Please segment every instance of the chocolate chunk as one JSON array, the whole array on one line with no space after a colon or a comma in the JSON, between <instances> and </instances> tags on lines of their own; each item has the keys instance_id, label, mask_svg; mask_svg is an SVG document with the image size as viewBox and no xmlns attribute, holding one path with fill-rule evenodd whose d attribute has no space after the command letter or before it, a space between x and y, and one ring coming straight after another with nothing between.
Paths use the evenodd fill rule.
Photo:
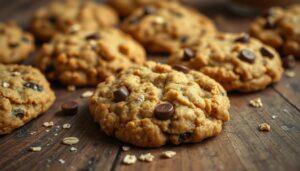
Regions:
<instances>
[{"instance_id":1,"label":"chocolate chunk","mask_svg":"<svg viewBox=\"0 0 300 171\"><path fill-rule=\"evenodd\" d=\"M273 18L272 20L269 16L267 19L266 17L266 20L264 28L268 29L272 29L276 27L276 25L274 21L273 22Z\"/></svg>"},{"instance_id":2,"label":"chocolate chunk","mask_svg":"<svg viewBox=\"0 0 300 171\"><path fill-rule=\"evenodd\" d=\"M260 54L261 52L262 56L267 57L271 59L274 57L274 54L270 52L267 48L263 47L260 48Z\"/></svg>"},{"instance_id":3,"label":"chocolate chunk","mask_svg":"<svg viewBox=\"0 0 300 171\"><path fill-rule=\"evenodd\" d=\"M12 112L12 114L13 116L18 117L22 119L24 117L25 113L23 109L14 109Z\"/></svg>"},{"instance_id":4,"label":"chocolate chunk","mask_svg":"<svg viewBox=\"0 0 300 171\"><path fill-rule=\"evenodd\" d=\"M236 39L235 38L235 42L244 43L248 43L250 39L250 38L249 34L243 34L242 36Z\"/></svg>"},{"instance_id":5,"label":"chocolate chunk","mask_svg":"<svg viewBox=\"0 0 300 171\"><path fill-rule=\"evenodd\" d=\"M148 6L144 7L144 15L150 15L155 13L156 12L156 8L153 6Z\"/></svg>"},{"instance_id":6,"label":"chocolate chunk","mask_svg":"<svg viewBox=\"0 0 300 171\"><path fill-rule=\"evenodd\" d=\"M181 36L179 39L181 43L186 43L188 41L189 37L187 36Z\"/></svg>"},{"instance_id":7,"label":"chocolate chunk","mask_svg":"<svg viewBox=\"0 0 300 171\"><path fill-rule=\"evenodd\" d=\"M50 64L47 64L45 69L44 70L45 73L49 73L55 70L54 64L52 63L48 63Z\"/></svg>"},{"instance_id":8,"label":"chocolate chunk","mask_svg":"<svg viewBox=\"0 0 300 171\"><path fill-rule=\"evenodd\" d=\"M97 32L94 33L87 36L86 37L85 39L88 40L96 40L100 39L100 34Z\"/></svg>"},{"instance_id":9,"label":"chocolate chunk","mask_svg":"<svg viewBox=\"0 0 300 171\"><path fill-rule=\"evenodd\" d=\"M157 119L162 120L167 120L172 118L174 114L175 110L173 105L172 104L167 102L168 103L163 103L156 106L154 110L154 114Z\"/></svg>"},{"instance_id":10,"label":"chocolate chunk","mask_svg":"<svg viewBox=\"0 0 300 171\"><path fill-rule=\"evenodd\" d=\"M63 114L68 115L73 115L77 114L78 110L78 103L75 101L71 101L64 103L61 107Z\"/></svg>"},{"instance_id":11,"label":"chocolate chunk","mask_svg":"<svg viewBox=\"0 0 300 171\"><path fill-rule=\"evenodd\" d=\"M181 65L175 64L177 65L173 65L172 68L178 71L180 71L184 73L188 73L190 71L188 67Z\"/></svg>"},{"instance_id":12,"label":"chocolate chunk","mask_svg":"<svg viewBox=\"0 0 300 171\"><path fill-rule=\"evenodd\" d=\"M130 23L128 24L137 24L140 20L141 17L137 16L134 16L130 18L128 22Z\"/></svg>"},{"instance_id":13,"label":"chocolate chunk","mask_svg":"<svg viewBox=\"0 0 300 171\"><path fill-rule=\"evenodd\" d=\"M11 48L15 48L19 46L19 44L17 43L9 43L9 47Z\"/></svg>"},{"instance_id":14,"label":"chocolate chunk","mask_svg":"<svg viewBox=\"0 0 300 171\"><path fill-rule=\"evenodd\" d=\"M263 13L262 16L262 17L267 18L271 17L273 14L273 10L271 9L269 9Z\"/></svg>"},{"instance_id":15,"label":"chocolate chunk","mask_svg":"<svg viewBox=\"0 0 300 171\"><path fill-rule=\"evenodd\" d=\"M183 61L188 61L196 56L195 55L195 54L192 49L188 48L184 48L183 53L184 51L183 56Z\"/></svg>"},{"instance_id":16,"label":"chocolate chunk","mask_svg":"<svg viewBox=\"0 0 300 171\"><path fill-rule=\"evenodd\" d=\"M121 87L117 90L114 92L114 101L116 102L120 102L126 100L126 99L129 95L129 90L124 86Z\"/></svg>"},{"instance_id":17,"label":"chocolate chunk","mask_svg":"<svg viewBox=\"0 0 300 171\"><path fill-rule=\"evenodd\" d=\"M27 88L33 89L33 90L41 92L42 90L43 92L43 87L40 85L32 82L28 82L24 84L24 87Z\"/></svg>"},{"instance_id":18,"label":"chocolate chunk","mask_svg":"<svg viewBox=\"0 0 300 171\"><path fill-rule=\"evenodd\" d=\"M284 57L282 61L283 61L283 67L287 69L293 69L296 65L296 61L293 55L288 55L290 56Z\"/></svg>"},{"instance_id":19,"label":"chocolate chunk","mask_svg":"<svg viewBox=\"0 0 300 171\"><path fill-rule=\"evenodd\" d=\"M185 142L188 138L192 136L192 133L188 132L184 133L183 133L179 135L178 140L180 143Z\"/></svg>"},{"instance_id":20,"label":"chocolate chunk","mask_svg":"<svg viewBox=\"0 0 300 171\"><path fill-rule=\"evenodd\" d=\"M256 55L252 52L250 50L244 49L240 51L239 57L240 59L249 63L253 63L255 61Z\"/></svg>"},{"instance_id":21,"label":"chocolate chunk","mask_svg":"<svg viewBox=\"0 0 300 171\"><path fill-rule=\"evenodd\" d=\"M49 16L48 19L49 22L53 24L55 24L57 20L56 17L52 16Z\"/></svg>"}]
</instances>

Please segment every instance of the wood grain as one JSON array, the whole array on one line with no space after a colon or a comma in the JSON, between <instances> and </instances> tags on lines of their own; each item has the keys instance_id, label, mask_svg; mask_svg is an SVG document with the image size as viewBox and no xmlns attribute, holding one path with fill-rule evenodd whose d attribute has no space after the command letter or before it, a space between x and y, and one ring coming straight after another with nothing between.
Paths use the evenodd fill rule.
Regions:
<instances>
[{"instance_id":1,"label":"wood grain","mask_svg":"<svg viewBox=\"0 0 300 171\"><path fill-rule=\"evenodd\" d=\"M85 90L93 90L93 88L84 88L71 92L66 91L66 87L56 83L52 83L58 99L49 111L11 134L0 137L0 171L22 170L26 171L31 170L122 170L168 170L172 171L183 170L233 170L296 171L300 170L300 70L299 61L295 70L296 74L295 78L284 77L280 82L260 92L249 94L239 94L235 93L229 94L231 102L231 120L224 124L224 129L220 135L196 144L187 144L178 146L168 145L162 148L154 149L145 149L133 147L127 153L121 150L123 143L113 138L106 136L93 121L89 114L88 107L88 100L80 97ZM225 0L210 1L206 0L199 0L199 10L214 20L221 31L237 32L246 31L252 18L244 18L235 16L228 12ZM31 0L13 0L15 1L0 0L0 21L15 19L22 27L27 28L30 17L36 9L50 2L46 0L35 1ZM137 156L149 152L156 156L152 163L138 162L132 166L123 165L122 161L126 154L133 154ZM64 102L75 99L80 102L80 109L77 115L71 116L65 116L60 113L60 107ZM71 153L70 147L62 144L62 139L69 136L77 136L81 141L74 146L79 150ZM256 109L249 106L249 100L261 97L264 107ZM271 132L259 132L257 128L261 122L268 122L271 126ZM169 150L176 151L177 155L170 159L162 159L160 156L162 152ZM165 62L167 57L151 55L150 60ZM46 128L41 125L48 121L53 121L56 125L51 128ZM42 146L42 152L32 152L28 150L33 146ZM35 52L24 64L34 64ZM67 130L60 127L65 123L69 123L73 126ZM60 163L58 159L63 159L65 163ZM31 135L32 131L37 133ZM272 116L277 116L273 120Z\"/></svg>"}]
</instances>

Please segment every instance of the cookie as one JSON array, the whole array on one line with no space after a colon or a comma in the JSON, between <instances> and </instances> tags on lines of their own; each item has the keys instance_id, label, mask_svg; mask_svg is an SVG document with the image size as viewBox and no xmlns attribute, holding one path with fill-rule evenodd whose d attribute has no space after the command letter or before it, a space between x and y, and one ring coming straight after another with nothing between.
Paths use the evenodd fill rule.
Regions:
<instances>
[{"instance_id":1,"label":"cookie","mask_svg":"<svg viewBox=\"0 0 300 171\"><path fill-rule=\"evenodd\" d=\"M210 33L211 32L215 32L215 27L211 20L204 16L186 7L184 7L176 3L166 2L158 2L151 5L146 6L138 9L134 12L126 19L122 25L122 29L130 34L137 40L145 46L149 52L160 53L169 53L179 48L184 45L194 41L195 37L200 38L202 34Z\"/></svg>"},{"instance_id":2,"label":"cookie","mask_svg":"<svg viewBox=\"0 0 300 171\"><path fill-rule=\"evenodd\" d=\"M261 90L270 84L280 80L283 71L280 58L277 52L272 48L262 43L258 40L254 38L250 38L248 34L240 34L220 33L213 35L208 35L191 45L173 53L169 59L168 63L172 65L177 64L183 65L202 72L219 82L227 91L232 91L234 90L242 92L249 92Z\"/></svg>"},{"instance_id":3,"label":"cookie","mask_svg":"<svg viewBox=\"0 0 300 171\"><path fill-rule=\"evenodd\" d=\"M53 103L55 99L55 95L44 76L36 69L29 66L15 65L4 65L0 64L0 134L7 134L20 127L49 109Z\"/></svg>"},{"instance_id":4,"label":"cookie","mask_svg":"<svg viewBox=\"0 0 300 171\"><path fill-rule=\"evenodd\" d=\"M97 29L101 27L114 26L118 24L118 16L116 12L110 7L106 5L100 4L95 3L90 1L70 0L66 0L62 2L54 2L48 6L40 9L35 13L33 17L31 22L31 26L32 30L36 37L42 40L46 41L50 39L54 35L58 33L63 33L70 30L73 25L76 29L79 25L84 29Z\"/></svg>"},{"instance_id":5,"label":"cookie","mask_svg":"<svg viewBox=\"0 0 300 171\"><path fill-rule=\"evenodd\" d=\"M7 22L5 23L0 23L0 63L9 64L14 63L18 63L22 61L29 56L29 54L33 51L35 47L34 44L34 40L33 36L29 33L24 31L15 24L17 23L11 22Z\"/></svg>"},{"instance_id":6,"label":"cookie","mask_svg":"<svg viewBox=\"0 0 300 171\"><path fill-rule=\"evenodd\" d=\"M259 39L265 43L275 48L285 56L292 55L300 60L300 4L291 6L286 9L281 8L277 7L271 8L268 12L261 16L256 19L251 26L250 31L251 35Z\"/></svg>"},{"instance_id":7,"label":"cookie","mask_svg":"<svg viewBox=\"0 0 300 171\"><path fill-rule=\"evenodd\" d=\"M105 80L106 77L119 72L134 64L142 64L145 60L145 52L142 46L137 43L129 36L114 28L104 28L98 31L80 30L66 34L62 34L56 35L50 43L44 45L39 55L37 65L45 74L50 80L58 80L67 85L83 86L90 85L96 85L100 82Z\"/></svg>"},{"instance_id":8,"label":"cookie","mask_svg":"<svg viewBox=\"0 0 300 171\"><path fill-rule=\"evenodd\" d=\"M164 145L169 142L176 144L195 142L199 142L206 138L218 135L222 129L222 123L229 120L229 111L230 103L225 91L222 86L212 79L199 72L191 70L181 66L174 66L174 69L167 65L152 62L148 62L143 65L137 66L133 66L114 76L109 77L105 82L100 83L90 101L90 111L96 122L98 122L103 130L107 135L114 136L124 142L143 147L159 147Z\"/></svg>"},{"instance_id":9,"label":"cookie","mask_svg":"<svg viewBox=\"0 0 300 171\"><path fill-rule=\"evenodd\" d=\"M108 1L112 7L116 9L116 10L119 14L121 16L125 17L129 15L136 9L143 6L147 5L151 3L157 2L157 0L111 0L109 1ZM178 0L160 0L163 1L180 1Z\"/></svg>"}]
</instances>

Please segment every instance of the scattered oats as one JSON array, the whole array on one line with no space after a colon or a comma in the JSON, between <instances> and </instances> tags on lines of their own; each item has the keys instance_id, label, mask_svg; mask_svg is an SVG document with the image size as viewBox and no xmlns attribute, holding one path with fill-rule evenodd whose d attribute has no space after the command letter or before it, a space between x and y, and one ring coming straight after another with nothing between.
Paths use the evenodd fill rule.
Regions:
<instances>
[{"instance_id":1,"label":"scattered oats","mask_svg":"<svg viewBox=\"0 0 300 171\"><path fill-rule=\"evenodd\" d=\"M77 150L77 148L75 147L71 147L70 150L72 152L76 152Z\"/></svg>"},{"instance_id":2,"label":"scattered oats","mask_svg":"<svg viewBox=\"0 0 300 171\"><path fill-rule=\"evenodd\" d=\"M139 103L141 103L145 101L145 99L144 95L140 95L137 99L136 101Z\"/></svg>"},{"instance_id":3,"label":"scattered oats","mask_svg":"<svg viewBox=\"0 0 300 171\"><path fill-rule=\"evenodd\" d=\"M33 135L37 133L36 131L34 131L29 133L31 134L29 135Z\"/></svg>"},{"instance_id":4,"label":"scattered oats","mask_svg":"<svg viewBox=\"0 0 300 171\"><path fill-rule=\"evenodd\" d=\"M260 98L256 98L256 99L249 100L251 101L249 102L250 106L257 108L259 108L263 106L262 102Z\"/></svg>"},{"instance_id":5,"label":"scattered oats","mask_svg":"<svg viewBox=\"0 0 300 171\"><path fill-rule=\"evenodd\" d=\"M91 97L93 95L93 91L86 91L80 96L83 98Z\"/></svg>"},{"instance_id":6,"label":"scattered oats","mask_svg":"<svg viewBox=\"0 0 300 171\"><path fill-rule=\"evenodd\" d=\"M148 162L152 162L154 160L154 156L150 153L146 153L148 154L142 154L139 156L139 160Z\"/></svg>"},{"instance_id":7,"label":"scattered oats","mask_svg":"<svg viewBox=\"0 0 300 171\"><path fill-rule=\"evenodd\" d=\"M46 132L50 132L50 130L48 129L46 129Z\"/></svg>"},{"instance_id":8,"label":"scattered oats","mask_svg":"<svg viewBox=\"0 0 300 171\"><path fill-rule=\"evenodd\" d=\"M57 160L62 164L65 164L65 160L61 159Z\"/></svg>"},{"instance_id":9,"label":"scattered oats","mask_svg":"<svg viewBox=\"0 0 300 171\"><path fill-rule=\"evenodd\" d=\"M130 149L130 147L128 146L122 146L122 150L125 151L129 151Z\"/></svg>"},{"instance_id":10,"label":"scattered oats","mask_svg":"<svg viewBox=\"0 0 300 171\"><path fill-rule=\"evenodd\" d=\"M176 152L174 151L166 151L162 153L162 157L167 158L171 158L175 156L176 154Z\"/></svg>"},{"instance_id":11,"label":"scattered oats","mask_svg":"<svg viewBox=\"0 0 300 171\"><path fill-rule=\"evenodd\" d=\"M135 155L126 155L123 160L123 163L129 165L134 164L135 163L137 159Z\"/></svg>"},{"instance_id":12,"label":"scattered oats","mask_svg":"<svg viewBox=\"0 0 300 171\"><path fill-rule=\"evenodd\" d=\"M51 122L44 122L43 125L45 127L50 127L54 126L54 124L51 120Z\"/></svg>"},{"instance_id":13,"label":"scattered oats","mask_svg":"<svg viewBox=\"0 0 300 171\"><path fill-rule=\"evenodd\" d=\"M12 75L15 76L20 76L21 74L22 73L15 71L17 72L13 72Z\"/></svg>"},{"instance_id":14,"label":"scattered oats","mask_svg":"<svg viewBox=\"0 0 300 171\"><path fill-rule=\"evenodd\" d=\"M295 77L296 73L295 72L291 70L289 70L285 71L285 73L286 77L291 78Z\"/></svg>"},{"instance_id":15,"label":"scattered oats","mask_svg":"<svg viewBox=\"0 0 300 171\"><path fill-rule=\"evenodd\" d=\"M71 124L67 123L65 123L65 125L64 123L62 127L65 129L67 129L71 128Z\"/></svg>"},{"instance_id":16,"label":"scattered oats","mask_svg":"<svg viewBox=\"0 0 300 171\"><path fill-rule=\"evenodd\" d=\"M34 152L38 152L42 150L42 147L36 146L38 147L30 147L30 150Z\"/></svg>"},{"instance_id":17,"label":"scattered oats","mask_svg":"<svg viewBox=\"0 0 300 171\"><path fill-rule=\"evenodd\" d=\"M271 129L269 124L267 123L261 123L261 125L260 123L258 127L259 131L264 131L269 132L270 130Z\"/></svg>"},{"instance_id":18,"label":"scattered oats","mask_svg":"<svg viewBox=\"0 0 300 171\"><path fill-rule=\"evenodd\" d=\"M165 19L164 18L160 16L156 16L154 19L154 23L157 24L164 24L165 23Z\"/></svg>"},{"instance_id":19,"label":"scattered oats","mask_svg":"<svg viewBox=\"0 0 300 171\"><path fill-rule=\"evenodd\" d=\"M11 85L7 82L3 82L2 85L2 87L7 88L11 87L9 86Z\"/></svg>"},{"instance_id":20,"label":"scattered oats","mask_svg":"<svg viewBox=\"0 0 300 171\"><path fill-rule=\"evenodd\" d=\"M274 119L275 119L279 116L273 115L271 116L273 120Z\"/></svg>"},{"instance_id":21,"label":"scattered oats","mask_svg":"<svg viewBox=\"0 0 300 171\"><path fill-rule=\"evenodd\" d=\"M68 145L73 145L78 143L79 141L80 140L76 137L67 137L63 139L63 144Z\"/></svg>"},{"instance_id":22,"label":"scattered oats","mask_svg":"<svg viewBox=\"0 0 300 171\"><path fill-rule=\"evenodd\" d=\"M76 86L72 85L69 85L67 88L68 91L73 92L76 90Z\"/></svg>"}]
</instances>

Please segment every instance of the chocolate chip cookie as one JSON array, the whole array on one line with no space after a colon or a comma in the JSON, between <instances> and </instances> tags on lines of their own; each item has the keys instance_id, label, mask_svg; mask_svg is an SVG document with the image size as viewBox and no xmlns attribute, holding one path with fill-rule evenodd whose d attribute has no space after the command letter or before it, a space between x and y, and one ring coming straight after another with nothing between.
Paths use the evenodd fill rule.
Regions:
<instances>
[{"instance_id":1,"label":"chocolate chip cookie","mask_svg":"<svg viewBox=\"0 0 300 171\"><path fill-rule=\"evenodd\" d=\"M189 42L193 42L195 38L199 39L201 35L206 34L211 32L215 32L215 27L211 20L204 16L186 7L184 7L176 3L166 2L162 2L160 1L144 7L138 9L125 20L122 26L122 29L132 35L136 39L144 45L150 52L169 53L189 43Z\"/></svg>"},{"instance_id":2,"label":"chocolate chip cookie","mask_svg":"<svg viewBox=\"0 0 300 171\"><path fill-rule=\"evenodd\" d=\"M15 65L4 65L0 64L0 134L7 134L18 128L22 126L42 113L48 110L53 103L55 99L55 94L50 88L49 84L43 75L36 69L29 66Z\"/></svg>"},{"instance_id":3,"label":"chocolate chip cookie","mask_svg":"<svg viewBox=\"0 0 300 171\"><path fill-rule=\"evenodd\" d=\"M272 8L263 15L255 20L252 25L250 29L251 35L259 39L265 43L275 48L285 56L289 55L293 55L300 60L300 4L291 6L286 9L281 8L277 7Z\"/></svg>"},{"instance_id":4,"label":"chocolate chip cookie","mask_svg":"<svg viewBox=\"0 0 300 171\"><path fill-rule=\"evenodd\" d=\"M8 22L4 23L0 23L0 63L8 64L21 62L23 60L28 57L28 56L34 49L35 48L34 43L34 39L32 35L31 34L24 31L15 24L17 23L11 22Z\"/></svg>"},{"instance_id":5,"label":"chocolate chip cookie","mask_svg":"<svg viewBox=\"0 0 300 171\"><path fill-rule=\"evenodd\" d=\"M222 123L230 119L228 110L230 106L229 100L223 87L212 79L199 72L191 70L183 66L175 65L173 69L167 65L148 62L143 65L133 66L114 76L109 77L105 82L100 83L90 101L90 110L96 122L98 122L105 133L111 136L114 136L125 142L144 147L159 147L164 145L169 142L177 144L192 142L199 142L204 139L210 137L215 136L221 132L222 128Z\"/></svg>"},{"instance_id":6,"label":"chocolate chip cookie","mask_svg":"<svg viewBox=\"0 0 300 171\"><path fill-rule=\"evenodd\" d=\"M112 26L117 25L118 21L118 17L116 12L109 6L89 1L71 0L66 0L62 2L55 2L46 7L39 9L32 18L31 25L32 30L37 37L42 40L46 41L50 39L54 35L58 33L63 33L71 29L75 29L80 26L84 29L97 29L101 27Z\"/></svg>"},{"instance_id":7,"label":"chocolate chip cookie","mask_svg":"<svg viewBox=\"0 0 300 171\"><path fill-rule=\"evenodd\" d=\"M83 30L79 30L65 34L56 35L50 43L44 45L39 55L37 64L38 66L50 80L58 80L67 85L83 86L90 85L96 85L108 76L119 72L134 64L142 64L145 60L145 52L142 46L137 43L129 36L114 28L104 28L97 31Z\"/></svg>"},{"instance_id":8,"label":"chocolate chip cookie","mask_svg":"<svg viewBox=\"0 0 300 171\"><path fill-rule=\"evenodd\" d=\"M129 15L130 14L136 9L142 6L144 6L158 1L156 0L110 0L108 1L112 7L116 9L116 10L119 14L120 15L124 17ZM159 0L162 1L180 1L178 0Z\"/></svg>"},{"instance_id":9,"label":"chocolate chip cookie","mask_svg":"<svg viewBox=\"0 0 300 171\"><path fill-rule=\"evenodd\" d=\"M242 92L250 92L263 89L270 84L278 81L281 77L283 71L280 58L277 52L272 48L262 43L258 40L254 38L250 38L248 34L240 34L220 33L213 35L208 35L204 38L201 39L196 43L190 46L184 48L172 54L168 62L170 65L179 64L200 71L216 80L228 91L236 90Z\"/></svg>"}]
</instances>

